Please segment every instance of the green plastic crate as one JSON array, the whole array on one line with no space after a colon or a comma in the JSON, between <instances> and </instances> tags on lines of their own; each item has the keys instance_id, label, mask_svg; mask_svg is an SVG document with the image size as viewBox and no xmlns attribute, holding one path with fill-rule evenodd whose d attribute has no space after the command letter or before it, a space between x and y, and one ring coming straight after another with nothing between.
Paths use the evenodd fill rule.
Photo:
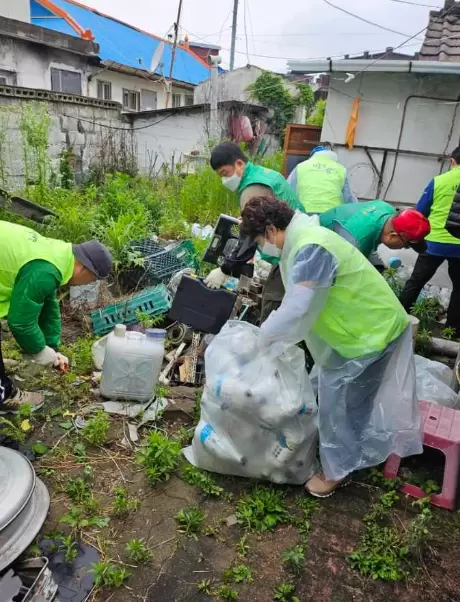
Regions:
<instances>
[{"instance_id":1,"label":"green plastic crate","mask_svg":"<svg viewBox=\"0 0 460 602\"><path fill-rule=\"evenodd\" d=\"M147 277L157 281L167 281L177 272L187 268L198 269L199 263L197 259L196 251L191 240L187 240L163 246L149 239L142 241L133 244L132 249L140 254L144 259L144 267Z\"/></svg>"},{"instance_id":2,"label":"green plastic crate","mask_svg":"<svg viewBox=\"0 0 460 602\"><path fill-rule=\"evenodd\" d=\"M160 284L144 290L140 293L126 300L115 303L100 309L94 310L91 314L92 325L94 333L98 335L102 335L106 334L112 330L116 324L132 324L138 321L137 316L138 312L148 315L152 317L165 313L171 308L172 300L167 288L164 284Z\"/></svg>"}]
</instances>

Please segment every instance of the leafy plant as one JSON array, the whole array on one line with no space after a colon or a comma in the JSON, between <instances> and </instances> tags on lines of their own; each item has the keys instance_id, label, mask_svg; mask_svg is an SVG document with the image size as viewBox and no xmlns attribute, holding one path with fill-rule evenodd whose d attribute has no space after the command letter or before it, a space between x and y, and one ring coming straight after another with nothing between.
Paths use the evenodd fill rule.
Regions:
<instances>
[{"instance_id":1,"label":"leafy plant","mask_svg":"<svg viewBox=\"0 0 460 602\"><path fill-rule=\"evenodd\" d=\"M46 444L41 441L37 441L32 445L32 449L33 453L37 456L42 456L46 454L49 450L49 448Z\"/></svg>"},{"instance_id":2,"label":"leafy plant","mask_svg":"<svg viewBox=\"0 0 460 602\"><path fill-rule=\"evenodd\" d=\"M136 498L130 497L127 489L123 487L119 487L115 488L114 501L112 509L113 514L119 517L123 517L128 515L138 510L141 504L140 500Z\"/></svg>"},{"instance_id":3,"label":"leafy plant","mask_svg":"<svg viewBox=\"0 0 460 602\"><path fill-rule=\"evenodd\" d=\"M239 593L235 590L226 585L221 585L217 590L216 594L223 600L237 600L239 597Z\"/></svg>"},{"instance_id":4,"label":"leafy plant","mask_svg":"<svg viewBox=\"0 0 460 602\"><path fill-rule=\"evenodd\" d=\"M212 583L210 579L205 579L197 583L197 590L202 593L209 595L212 595Z\"/></svg>"},{"instance_id":5,"label":"leafy plant","mask_svg":"<svg viewBox=\"0 0 460 602\"><path fill-rule=\"evenodd\" d=\"M188 536L196 538L196 534L200 532L202 528L205 516L202 510L194 505L180 511L176 516L176 520L179 532Z\"/></svg>"},{"instance_id":6,"label":"leafy plant","mask_svg":"<svg viewBox=\"0 0 460 602\"><path fill-rule=\"evenodd\" d=\"M231 568L224 572L224 581L227 583L241 583L245 582L248 583L252 583L254 579L253 578L251 568L244 564L242 564Z\"/></svg>"},{"instance_id":7,"label":"leafy plant","mask_svg":"<svg viewBox=\"0 0 460 602\"><path fill-rule=\"evenodd\" d=\"M274 601L283 602L300 602L300 600L294 595L296 590L296 586L292 584L280 584L275 588L273 598Z\"/></svg>"},{"instance_id":8,"label":"leafy plant","mask_svg":"<svg viewBox=\"0 0 460 602\"><path fill-rule=\"evenodd\" d=\"M324 122L326 109L326 100L318 100L315 105L314 110L311 115L307 119L307 123L313 125L317 126L322 127Z\"/></svg>"},{"instance_id":9,"label":"leafy plant","mask_svg":"<svg viewBox=\"0 0 460 602\"><path fill-rule=\"evenodd\" d=\"M455 338L456 332L454 328L450 327L446 327L442 330L441 334L442 338L446 339L447 340L452 340Z\"/></svg>"},{"instance_id":10,"label":"leafy plant","mask_svg":"<svg viewBox=\"0 0 460 602\"><path fill-rule=\"evenodd\" d=\"M436 318L442 307L438 299L431 297L425 297L418 300L411 308L411 314L418 318L420 322L420 329L430 329L436 320Z\"/></svg>"},{"instance_id":11,"label":"leafy plant","mask_svg":"<svg viewBox=\"0 0 460 602\"><path fill-rule=\"evenodd\" d=\"M237 545L237 553L241 558L245 558L248 554L250 549L248 544L247 541L248 537L246 533L240 540Z\"/></svg>"},{"instance_id":12,"label":"leafy plant","mask_svg":"<svg viewBox=\"0 0 460 602\"><path fill-rule=\"evenodd\" d=\"M238 502L236 511L236 515L238 523L247 529L259 531L263 532L268 530L272 530L279 524L285 523L289 522L289 515L284 504L283 493L270 488L256 486L251 493L243 495Z\"/></svg>"},{"instance_id":13,"label":"leafy plant","mask_svg":"<svg viewBox=\"0 0 460 602\"><path fill-rule=\"evenodd\" d=\"M78 545L76 541L74 541L71 535L67 536L59 536L60 543L60 547L64 552L64 558L66 562L70 563L77 558L78 554Z\"/></svg>"},{"instance_id":14,"label":"leafy plant","mask_svg":"<svg viewBox=\"0 0 460 602\"><path fill-rule=\"evenodd\" d=\"M156 430L150 434L146 445L137 452L136 461L145 468L148 482L152 486L159 482L168 480L172 472L177 468L181 452L181 448L177 441L172 440Z\"/></svg>"},{"instance_id":15,"label":"leafy plant","mask_svg":"<svg viewBox=\"0 0 460 602\"><path fill-rule=\"evenodd\" d=\"M93 368L92 347L95 341L95 337L80 337L73 343L63 346L62 349L63 354L69 358L71 371L79 375L84 375L91 374Z\"/></svg>"},{"instance_id":16,"label":"leafy plant","mask_svg":"<svg viewBox=\"0 0 460 602\"><path fill-rule=\"evenodd\" d=\"M398 298L401 294L403 289L403 285L397 274L397 269L393 268L388 268L384 270L383 275L384 278L394 293Z\"/></svg>"},{"instance_id":17,"label":"leafy plant","mask_svg":"<svg viewBox=\"0 0 460 602\"><path fill-rule=\"evenodd\" d=\"M125 581L129 578L130 574L124 567L117 566L109 561L105 562L97 562L93 564L91 570L89 571L95 575L94 586L99 587L118 588L122 586Z\"/></svg>"},{"instance_id":18,"label":"leafy plant","mask_svg":"<svg viewBox=\"0 0 460 602\"><path fill-rule=\"evenodd\" d=\"M139 563L144 563L148 561L152 558L152 554L145 543L144 539L133 539L127 543L126 547L126 551L129 558L133 561Z\"/></svg>"},{"instance_id":19,"label":"leafy plant","mask_svg":"<svg viewBox=\"0 0 460 602\"><path fill-rule=\"evenodd\" d=\"M429 356L431 349L432 345L431 341L432 335L430 330L419 328L416 336L415 345L415 352L420 355Z\"/></svg>"},{"instance_id":20,"label":"leafy plant","mask_svg":"<svg viewBox=\"0 0 460 602\"><path fill-rule=\"evenodd\" d=\"M183 480L190 485L198 487L207 495L212 496L219 497L222 493L224 491L222 487L216 485L212 477L207 473L199 469L192 465L187 465L183 468L182 475Z\"/></svg>"},{"instance_id":21,"label":"leafy plant","mask_svg":"<svg viewBox=\"0 0 460 602\"><path fill-rule=\"evenodd\" d=\"M298 545L290 549L285 551L282 556L282 560L284 565L291 571L296 574L300 573L303 567L305 559L305 551L304 547Z\"/></svg>"},{"instance_id":22,"label":"leafy plant","mask_svg":"<svg viewBox=\"0 0 460 602\"><path fill-rule=\"evenodd\" d=\"M107 442L107 436L110 425L110 422L108 417L103 410L99 410L94 417L87 421L82 431L82 433L85 438L90 444L102 446Z\"/></svg>"},{"instance_id":23,"label":"leafy plant","mask_svg":"<svg viewBox=\"0 0 460 602\"><path fill-rule=\"evenodd\" d=\"M73 453L79 463L84 463L86 460L86 448L84 444L80 442L81 443L76 443L73 448Z\"/></svg>"},{"instance_id":24,"label":"leafy plant","mask_svg":"<svg viewBox=\"0 0 460 602\"><path fill-rule=\"evenodd\" d=\"M74 503L79 504L85 504L92 495L87 481L80 477L75 478L70 477L65 488L65 491L69 496Z\"/></svg>"},{"instance_id":25,"label":"leafy plant","mask_svg":"<svg viewBox=\"0 0 460 602\"><path fill-rule=\"evenodd\" d=\"M82 530L89 527L95 527L102 528L107 527L110 518L95 516L88 516L87 512L84 508L77 506L72 506L69 512L65 514L60 518L60 522L67 524L74 530Z\"/></svg>"}]
</instances>

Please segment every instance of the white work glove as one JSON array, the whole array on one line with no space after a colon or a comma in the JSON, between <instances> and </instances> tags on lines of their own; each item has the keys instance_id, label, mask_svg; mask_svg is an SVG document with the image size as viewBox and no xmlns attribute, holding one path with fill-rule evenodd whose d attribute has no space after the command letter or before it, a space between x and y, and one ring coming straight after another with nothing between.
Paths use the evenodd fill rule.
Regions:
<instances>
[{"instance_id":1,"label":"white work glove","mask_svg":"<svg viewBox=\"0 0 460 602\"><path fill-rule=\"evenodd\" d=\"M226 283L228 276L222 272L221 268L216 268L210 272L204 281L207 286L212 289L218 289Z\"/></svg>"},{"instance_id":2,"label":"white work glove","mask_svg":"<svg viewBox=\"0 0 460 602\"><path fill-rule=\"evenodd\" d=\"M67 366L69 365L69 361L68 357L67 357L61 353L57 352L56 355L57 364L54 365L61 366Z\"/></svg>"},{"instance_id":3,"label":"white work glove","mask_svg":"<svg viewBox=\"0 0 460 602\"><path fill-rule=\"evenodd\" d=\"M37 354L31 356L31 360L40 365L45 366L56 366L59 364L57 356L58 355L55 350L50 347L46 346L42 351Z\"/></svg>"}]
</instances>

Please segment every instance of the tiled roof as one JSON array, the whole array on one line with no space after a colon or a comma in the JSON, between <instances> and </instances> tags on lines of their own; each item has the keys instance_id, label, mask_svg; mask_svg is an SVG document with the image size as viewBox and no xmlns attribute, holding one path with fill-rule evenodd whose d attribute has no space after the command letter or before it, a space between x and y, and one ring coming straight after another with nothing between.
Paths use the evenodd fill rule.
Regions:
<instances>
[{"instance_id":1,"label":"tiled roof","mask_svg":"<svg viewBox=\"0 0 460 602\"><path fill-rule=\"evenodd\" d=\"M169 76L172 48L172 44L152 34L143 31L81 4L73 0L54 0L42 3L38 0L31 0L31 18L32 24L63 33L79 37L79 33L75 30L75 23L83 30L92 33L94 40L100 47L100 57L105 61L109 61L141 70L149 71L153 55L160 43L164 41L164 49L160 64L155 73L159 75ZM173 73L173 80L195 85L209 78L211 70L207 64L188 49L178 46L176 52ZM67 14L71 19L66 19L49 9L51 4Z\"/></svg>"},{"instance_id":2,"label":"tiled roof","mask_svg":"<svg viewBox=\"0 0 460 602\"><path fill-rule=\"evenodd\" d=\"M420 52L420 60L460 62L460 2L446 2L446 8L442 11L430 11L429 24L425 34L425 39Z\"/></svg>"}]
</instances>

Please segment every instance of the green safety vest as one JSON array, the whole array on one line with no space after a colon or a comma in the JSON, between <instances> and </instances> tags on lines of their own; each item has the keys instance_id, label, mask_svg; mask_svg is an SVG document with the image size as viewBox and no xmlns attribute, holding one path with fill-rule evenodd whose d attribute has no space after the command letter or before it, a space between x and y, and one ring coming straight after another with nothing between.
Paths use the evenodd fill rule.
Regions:
<instances>
[{"instance_id":1,"label":"green safety vest","mask_svg":"<svg viewBox=\"0 0 460 602\"><path fill-rule=\"evenodd\" d=\"M245 167L243 176L237 191L239 200L244 189L251 185L263 185L269 187L272 191L276 199L284 201L295 211L305 211L297 196L285 178L279 172L248 162ZM272 265L279 265L279 259L261 253L261 258Z\"/></svg>"},{"instance_id":2,"label":"green safety vest","mask_svg":"<svg viewBox=\"0 0 460 602\"><path fill-rule=\"evenodd\" d=\"M7 317L11 296L16 278L19 272L24 265L34 260L43 260L47 261L56 267L62 275L61 285L67 283L73 275L74 263L72 244L44 237L33 230L23 226L0 220L0 317Z\"/></svg>"},{"instance_id":3,"label":"green safety vest","mask_svg":"<svg viewBox=\"0 0 460 602\"><path fill-rule=\"evenodd\" d=\"M303 211L303 208L297 196L285 178L279 172L248 162L245 167L241 182L237 189L239 199L244 189L251 185L263 185L269 187L273 192L276 199L286 202L294 211L299 210Z\"/></svg>"},{"instance_id":4,"label":"green safety vest","mask_svg":"<svg viewBox=\"0 0 460 602\"><path fill-rule=\"evenodd\" d=\"M309 225L307 216L296 213L287 230L281 257L281 272L285 288L289 287L289 275L294 265L295 258L302 247L312 244L322 246L336 258L337 270L334 283L330 289L324 306L310 333L306 329L302 334L315 361L320 365L327 364L328 351L333 350L346 359L362 357L382 351L404 331L411 324L408 315L386 282L359 250L352 246L338 235L322 227Z\"/></svg>"},{"instance_id":5,"label":"green safety vest","mask_svg":"<svg viewBox=\"0 0 460 602\"><path fill-rule=\"evenodd\" d=\"M429 218L431 229L430 233L426 238L427 241L435 242L439 243L460 244L460 239L454 237L445 228L446 223L452 204L455 195L460 184L460 167L456 167L448 172L434 178L434 190L433 201L430 212Z\"/></svg>"},{"instance_id":6,"label":"green safety vest","mask_svg":"<svg viewBox=\"0 0 460 602\"><path fill-rule=\"evenodd\" d=\"M380 200L375 201L352 203L346 203L319 215L320 225L337 233L357 247L367 257L376 251L381 241L381 236L383 228L390 217L396 214L396 211L390 204Z\"/></svg>"},{"instance_id":7,"label":"green safety vest","mask_svg":"<svg viewBox=\"0 0 460 602\"><path fill-rule=\"evenodd\" d=\"M326 155L318 154L301 163L296 167L297 185L297 190L298 196L306 212L311 213L322 213L343 204L343 189L346 177L346 168Z\"/></svg>"}]
</instances>

